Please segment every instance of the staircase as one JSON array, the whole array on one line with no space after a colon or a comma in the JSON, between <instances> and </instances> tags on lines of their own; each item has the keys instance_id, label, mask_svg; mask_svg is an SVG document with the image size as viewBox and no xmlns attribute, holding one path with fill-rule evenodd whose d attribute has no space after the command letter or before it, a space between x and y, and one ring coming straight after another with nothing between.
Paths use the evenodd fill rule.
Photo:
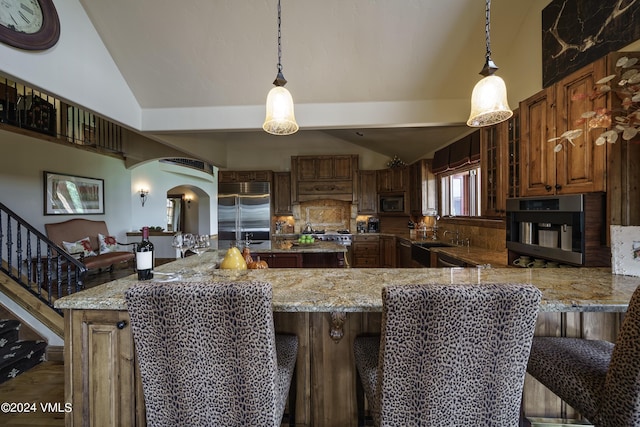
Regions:
<instances>
[{"instance_id":1,"label":"staircase","mask_svg":"<svg viewBox=\"0 0 640 427\"><path fill-rule=\"evenodd\" d=\"M36 365L45 360L47 344L45 341L23 340L19 340L19 331L21 324L18 320L8 319L4 319L0 321L0 383L6 382Z\"/></svg>"}]
</instances>

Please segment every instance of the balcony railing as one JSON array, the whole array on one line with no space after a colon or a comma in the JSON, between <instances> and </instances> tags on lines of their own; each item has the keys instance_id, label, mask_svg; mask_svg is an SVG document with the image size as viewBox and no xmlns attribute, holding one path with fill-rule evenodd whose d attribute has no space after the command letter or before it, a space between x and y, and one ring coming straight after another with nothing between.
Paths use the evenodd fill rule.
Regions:
<instances>
[{"instance_id":1,"label":"balcony railing","mask_svg":"<svg viewBox=\"0 0 640 427\"><path fill-rule=\"evenodd\" d=\"M4 123L34 132L40 133L72 144L95 148L96 150L123 155L123 131L122 127L93 113L66 103L37 89L22 84L0 75L0 123Z\"/></svg>"}]
</instances>

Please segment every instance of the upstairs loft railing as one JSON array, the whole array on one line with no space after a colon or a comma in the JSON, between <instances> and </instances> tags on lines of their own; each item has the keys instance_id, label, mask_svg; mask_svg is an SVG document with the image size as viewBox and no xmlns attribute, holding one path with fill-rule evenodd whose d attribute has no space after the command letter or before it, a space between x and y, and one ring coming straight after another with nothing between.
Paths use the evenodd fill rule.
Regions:
<instances>
[{"instance_id":1,"label":"upstairs loft railing","mask_svg":"<svg viewBox=\"0 0 640 427\"><path fill-rule=\"evenodd\" d=\"M87 273L86 267L13 212L0 202L0 258L2 262L0 270L47 305L52 308L56 299L80 291L83 286L83 281ZM59 314L63 313L56 309Z\"/></svg>"},{"instance_id":2,"label":"upstairs loft railing","mask_svg":"<svg viewBox=\"0 0 640 427\"><path fill-rule=\"evenodd\" d=\"M122 127L95 114L64 102L43 92L11 80L4 76L0 75L0 122L23 129L43 134L61 141L94 149L98 151L123 156L123 131Z\"/></svg>"}]
</instances>

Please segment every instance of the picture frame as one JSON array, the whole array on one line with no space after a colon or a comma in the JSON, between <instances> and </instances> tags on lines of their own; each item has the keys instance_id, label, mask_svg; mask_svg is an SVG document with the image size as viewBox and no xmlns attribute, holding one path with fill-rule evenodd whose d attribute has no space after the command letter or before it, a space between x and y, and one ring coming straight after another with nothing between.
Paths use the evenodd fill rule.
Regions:
<instances>
[{"instance_id":1,"label":"picture frame","mask_svg":"<svg viewBox=\"0 0 640 427\"><path fill-rule=\"evenodd\" d=\"M104 180L102 179L71 175L57 173L44 171L44 215L97 215L105 213L104 198Z\"/></svg>"},{"instance_id":2,"label":"picture frame","mask_svg":"<svg viewBox=\"0 0 640 427\"><path fill-rule=\"evenodd\" d=\"M612 272L615 274L640 277L640 226L628 226L610 225L611 242L612 264Z\"/></svg>"}]
</instances>

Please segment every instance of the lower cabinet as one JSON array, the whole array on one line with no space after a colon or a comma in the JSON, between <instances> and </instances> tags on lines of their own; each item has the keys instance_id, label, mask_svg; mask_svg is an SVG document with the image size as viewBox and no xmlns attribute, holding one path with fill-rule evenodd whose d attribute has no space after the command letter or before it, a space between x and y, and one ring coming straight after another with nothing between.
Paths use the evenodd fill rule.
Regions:
<instances>
[{"instance_id":1,"label":"lower cabinet","mask_svg":"<svg viewBox=\"0 0 640 427\"><path fill-rule=\"evenodd\" d=\"M380 264L379 258L380 252L379 235L356 235L352 244L353 246L353 268L377 268Z\"/></svg>"},{"instance_id":2,"label":"lower cabinet","mask_svg":"<svg viewBox=\"0 0 640 427\"><path fill-rule=\"evenodd\" d=\"M396 268L396 236L380 236L380 267L385 268Z\"/></svg>"},{"instance_id":3,"label":"lower cabinet","mask_svg":"<svg viewBox=\"0 0 640 427\"><path fill-rule=\"evenodd\" d=\"M106 426L144 426L146 422L143 392L135 352L128 311L80 310L66 310L64 314L65 322L65 401L72 403L73 411L66 414L66 426Z\"/></svg>"},{"instance_id":4,"label":"lower cabinet","mask_svg":"<svg viewBox=\"0 0 640 427\"><path fill-rule=\"evenodd\" d=\"M397 261L396 266L399 268L411 268L415 267L414 263L412 259L412 244L410 239L397 238L397 247L396 251L397 257Z\"/></svg>"},{"instance_id":5,"label":"lower cabinet","mask_svg":"<svg viewBox=\"0 0 640 427\"><path fill-rule=\"evenodd\" d=\"M251 256L255 261L259 256L261 260L266 261L270 268L302 268L302 253L256 253Z\"/></svg>"},{"instance_id":6,"label":"lower cabinet","mask_svg":"<svg viewBox=\"0 0 640 427\"><path fill-rule=\"evenodd\" d=\"M338 252L316 252L294 253L282 253L278 252L272 253L263 253L257 252L251 255L254 260L260 259L266 261L270 268L342 268L345 266L344 253Z\"/></svg>"}]
</instances>

